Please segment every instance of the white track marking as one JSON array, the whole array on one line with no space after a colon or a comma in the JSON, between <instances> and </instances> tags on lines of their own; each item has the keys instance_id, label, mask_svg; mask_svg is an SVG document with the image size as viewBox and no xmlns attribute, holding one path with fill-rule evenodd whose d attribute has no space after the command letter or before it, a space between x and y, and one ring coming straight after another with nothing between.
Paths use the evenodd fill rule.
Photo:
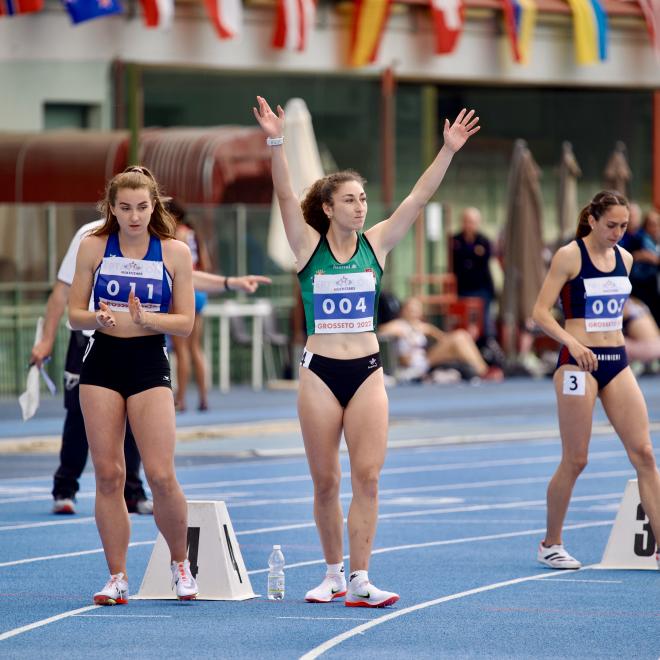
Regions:
<instances>
[{"instance_id":1,"label":"white track marking","mask_svg":"<svg viewBox=\"0 0 660 660\"><path fill-rule=\"evenodd\" d=\"M328 640L301 656L300 660L312 660L345 641L353 637L392 620L420 610L463 598L505 587L517 585L522 583L550 578L554 574L547 573L537 574L482 586L431 600L386 614L347 631Z\"/></svg>"},{"instance_id":2,"label":"white track marking","mask_svg":"<svg viewBox=\"0 0 660 660\"><path fill-rule=\"evenodd\" d=\"M454 539L418 544L377 549L371 554L380 554L397 551L442 545L450 545L469 542L493 540L518 536L533 535L544 532L546 528L529 530L478 537L471 537L460 539ZM68 617L75 616L102 606L93 605L59 614L0 634L0 641L58 621ZM598 526L611 525L613 521L609 520L577 525L566 525L563 530L580 529ZM325 559L320 559L286 565L285 569L290 569L313 565L320 565L325 563ZM530 580L535 578L527 577L499 584L502 586ZM421 608L424 604L413 607L393 613L399 615ZM248 571L249 576L267 572L268 568ZM472 590L463 594L467 595L490 589L487 587L483 587L478 590ZM443 602L457 597L457 595L445 597L437 602ZM552 574L540 574L539 578L548 577ZM359 634L356 627L354 634ZM151 542L143 542L142 544L153 543ZM429 603L436 604L436 600ZM375 621L382 621L385 617ZM102 552L102 548L97 551ZM489 588L498 588L492 586Z\"/></svg>"},{"instance_id":3,"label":"white track marking","mask_svg":"<svg viewBox=\"0 0 660 660\"><path fill-rule=\"evenodd\" d=\"M0 563L0 568L13 566L48 560L68 558L94 554L98 554L103 552L103 548L98 548L96 549L71 552L23 559L5 562ZM143 541L139 542L133 542L129 543L129 547L132 547L148 545L154 545L156 541Z\"/></svg>"},{"instance_id":4,"label":"white track marking","mask_svg":"<svg viewBox=\"0 0 660 660\"><path fill-rule=\"evenodd\" d=\"M30 523L11 525L0 526L0 531L11 531L23 529L29 529L45 527L60 526L64 525L92 523L96 521L94 517L83 517L85 518L80 518L52 521L47 521L35 523Z\"/></svg>"},{"instance_id":5,"label":"white track marking","mask_svg":"<svg viewBox=\"0 0 660 660\"><path fill-rule=\"evenodd\" d=\"M0 634L0 642L15 636L61 620L73 616L96 609L101 606L93 605L69 611L31 623L21 627L10 630Z\"/></svg>"}]
</instances>

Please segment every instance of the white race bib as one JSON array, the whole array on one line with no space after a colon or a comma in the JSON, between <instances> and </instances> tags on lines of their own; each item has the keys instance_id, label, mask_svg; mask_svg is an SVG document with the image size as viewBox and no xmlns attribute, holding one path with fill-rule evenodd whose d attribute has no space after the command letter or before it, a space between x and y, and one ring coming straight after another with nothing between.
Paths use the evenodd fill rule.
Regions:
<instances>
[{"instance_id":1,"label":"white race bib","mask_svg":"<svg viewBox=\"0 0 660 660\"><path fill-rule=\"evenodd\" d=\"M370 331L374 331L375 277L372 271L346 274L318 274L314 276L313 293L315 334L329 333L352 333Z\"/></svg>"},{"instance_id":2,"label":"white race bib","mask_svg":"<svg viewBox=\"0 0 660 660\"><path fill-rule=\"evenodd\" d=\"M582 371L572 370L565 370L563 373L563 387L562 391L564 395L579 396L585 396L586 373Z\"/></svg>"},{"instance_id":3,"label":"white race bib","mask_svg":"<svg viewBox=\"0 0 660 660\"><path fill-rule=\"evenodd\" d=\"M628 278L624 276L610 277L584 278L585 294L585 327L587 332L621 330L623 323L623 307L631 291L631 284Z\"/></svg>"}]
</instances>

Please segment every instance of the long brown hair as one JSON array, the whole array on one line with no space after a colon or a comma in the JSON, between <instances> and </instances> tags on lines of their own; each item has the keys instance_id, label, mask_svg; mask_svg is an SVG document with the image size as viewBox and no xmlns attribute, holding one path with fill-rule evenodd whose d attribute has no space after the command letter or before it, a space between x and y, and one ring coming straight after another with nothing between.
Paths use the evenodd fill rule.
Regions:
<instances>
[{"instance_id":1,"label":"long brown hair","mask_svg":"<svg viewBox=\"0 0 660 660\"><path fill-rule=\"evenodd\" d=\"M158 184L153 175L145 166L130 166L121 173L116 175L108 182L104 199L98 203L98 208L106 218L104 224L92 233L96 235L108 235L119 230L118 222L111 209L116 203L117 194L120 189L138 190L143 188L148 190L154 209L152 213L148 227L149 233L161 239L175 238L176 221L164 206L169 199L161 194Z\"/></svg>"},{"instance_id":2,"label":"long brown hair","mask_svg":"<svg viewBox=\"0 0 660 660\"><path fill-rule=\"evenodd\" d=\"M331 174L316 181L309 189L301 204L302 211L306 222L322 235L326 234L330 225L330 221L323 209L323 204L333 205L332 196L341 184L350 181L355 181L363 186L367 182L360 174L353 170L345 170Z\"/></svg>"},{"instance_id":3,"label":"long brown hair","mask_svg":"<svg viewBox=\"0 0 660 660\"><path fill-rule=\"evenodd\" d=\"M604 190L595 195L589 204L582 209L579 215L578 224L576 232L576 238L582 238L586 236L592 231L588 221L590 214L597 222L608 209L614 206L623 206L629 209L629 203L626 197L615 191L610 191Z\"/></svg>"}]
</instances>

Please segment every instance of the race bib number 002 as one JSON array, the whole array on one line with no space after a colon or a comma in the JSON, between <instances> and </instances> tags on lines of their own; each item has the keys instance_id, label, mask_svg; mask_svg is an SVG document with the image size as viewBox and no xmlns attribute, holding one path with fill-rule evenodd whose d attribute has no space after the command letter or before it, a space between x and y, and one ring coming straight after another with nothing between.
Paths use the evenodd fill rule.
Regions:
<instances>
[{"instance_id":1,"label":"race bib number 002","mask_svg":"<svg viewBox=\"0 0 660 660\"><path fill-rule=\"evenodd\" d=\"M631 284L627 277L616 276L607 278L586 278L584 282L586 298L585 303L585 328L587 332L606 331L618 330L622 328L623 308L631 290Z\"/></svg>"},{"instance_id":2,"label":"race bib number 002","mask_svg":"<svg viewBox=\"0 0 660 660\"><path fill-rule=\"evenodd\" d=\"M370 331L374 330L373 322L375 298L375 276L370 272L345 274L318 274L314 276L313 293L315 330L316 334L331 333L350 333Z\"/></svg>"}]
</instances>

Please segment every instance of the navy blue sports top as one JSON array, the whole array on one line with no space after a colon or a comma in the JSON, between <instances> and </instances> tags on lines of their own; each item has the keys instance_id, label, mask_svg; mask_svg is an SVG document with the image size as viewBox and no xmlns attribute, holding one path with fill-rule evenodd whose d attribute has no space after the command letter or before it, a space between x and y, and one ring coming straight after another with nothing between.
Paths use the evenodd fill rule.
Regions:
<instances>
[{"instance_id":1,"label":"navy blue sports top","mask_svg":"<svg viewBox=\"0 0 660 660\"><path fill-rule=\"evenodd\" d=\"M566 282L561 291L559 299L566 319L577 319L584 318L587 332L618 330L622 328L622 309L631 291L630 280L618 246L614 246L616 261L615 269L608 273L602 272L593 265L583 240L579 238L575 240L581 252L581 267L576 277Z\"/></svg>"},{"instance_id":2,"label":"navy blue sports top","mask_svg":"<svg viewBox=\"0 0 660 660\"><path fill-rule=\"evenodd\" d=\"M161 240L152 234L146 255L141 259L125 258L121 252L117 232L108 235L104 257L95 273L93 290L94 306L96 310L100 309L100 302L104 302L112 311L128 312L128 300L130 291L132 288L145 311L167 313L170 307L172 290L172 279L163 262Z\"/></svg>"}]
</instances>

